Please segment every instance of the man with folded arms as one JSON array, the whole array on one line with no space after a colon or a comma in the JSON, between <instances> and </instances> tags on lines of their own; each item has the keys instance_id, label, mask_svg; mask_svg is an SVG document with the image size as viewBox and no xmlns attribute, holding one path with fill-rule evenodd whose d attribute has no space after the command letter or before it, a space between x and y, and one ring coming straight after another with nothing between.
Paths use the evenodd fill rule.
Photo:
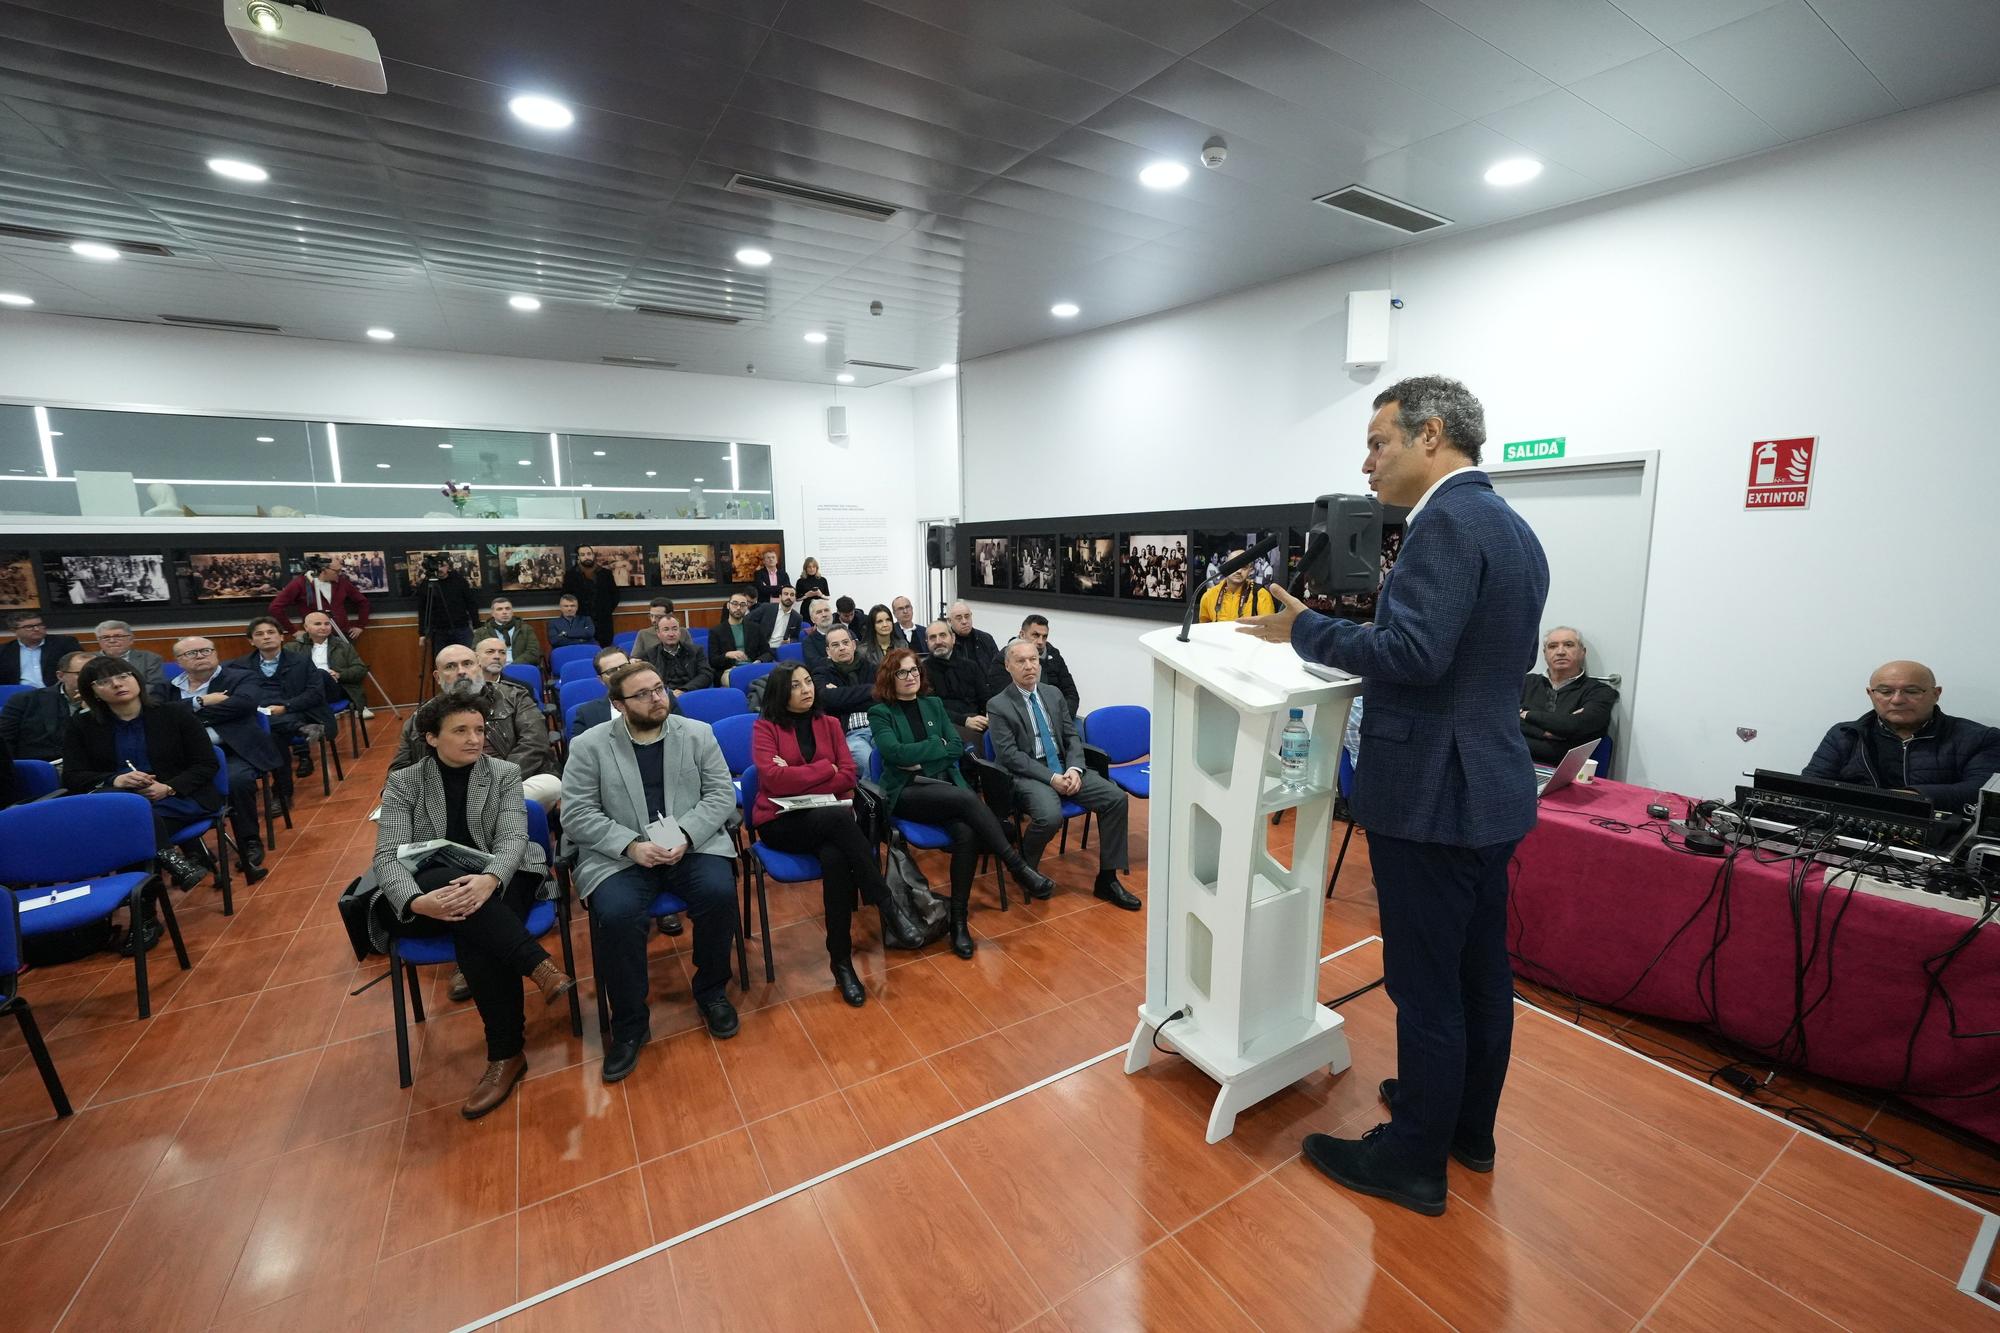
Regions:
<instances>
[{"instance_id":1,"label":"man with folded arms","mask_svg":"<svg viewBox=\"0 0 2000 1333\"><path fill-rule=\"evenodd\" d=\"M258 724L254 688L242 666L221 664L215 645L207 638L192 635L173 644L176 667L166 684L151 692L159 702L187 706L223 753L228 766L230 826L250 884L258 883L268 872L261 868L266 853L261 842L256 799L258 779L262 773L285 774L287 760L277 741Z\"/></svg>"}]
</instances>

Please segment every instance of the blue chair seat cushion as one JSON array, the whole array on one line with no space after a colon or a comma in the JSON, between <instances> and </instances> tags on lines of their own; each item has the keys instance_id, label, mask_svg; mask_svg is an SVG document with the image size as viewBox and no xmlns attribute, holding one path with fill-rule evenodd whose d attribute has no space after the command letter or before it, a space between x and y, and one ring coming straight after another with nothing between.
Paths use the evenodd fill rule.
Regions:
<instances>
[{"instance_id":1,"label":"blue chair seat cushion","mask_svg":"<svg viewBox=\"0 0 2000 1333\"><path fill-rule=\"evenodd\" d=\"M922 849L947 849L953 844L951 834L943 827L902 819L894 819L894 826L910 846Z\"/></svg>"},{"instance_id":2,"label":"blue chair seat cushion","mask_svg":"<svg viewBox=\"0 0 2000 1333\"><path fill-rule=\"evenodd\" d=\"M685 900L675 894L663 891L653 900L648 909L648 915L655 918L672 913L683 913L689 910Z\"/></svg>"},{"instance_id":3,"label":"blue chair seat cushion","mask_svg":"<svg viewBox=\"0 0 2000 1333\"><path fill-rule=\"evenodd\" d=\"M1141 762L1114 767L1109 771L1112 781L1132 795L1145 799L1149 799L1150 783L1150 762Z\"/></svg>"},{"instance_id":4,"label":"blue chair seat cushion","mask_svg":"<svg viewBox=\"0 0 2000 1333\"><path fill-rule=\"evenodd\" d=\"M432 936L413 936L400 938L395 942L397 954L404 963L420 965L456 963L454 941L449 933ZM557 919L556 906L552 900L538 900L531 908L524 923L526 929L531 936L539 938L554 929Z\"/></svg>"},{"instance_id":5,"label":"blue chair seat cushion","mask_svg":"<svg viewBox=\"0 0 2000 1333\"><path fill-rule=\"evenodd\" d=\"M768 874L773 878L786 883L816 880L822 877L821 865L815 856L781 851L758 842L752 848Z\"/></svg>"},{"instance_id":6,"label":"blue chair seat cushion","mask_svg":"<svg viewBox=\"0 0 2000 1333\"><path fill-rule=\"evenodd\" d=\"M1066 799L1062 801L1061 816L1065 821L1086 814L1086 807Z\"/></svg>"},{"instance_id":7,"label":"blue chair seat cushion","mask_svg":"<svg viewBox=\"0 0 2000 1333\"><path fill-rule=\"evenodd\" d=\"M116 908L128 905L132 891L149 878L149 872L128 872L69 884L13 890L19 900L30 900L47 896L56 891L73 889L82 884L88 886L89 894L19 913L21 932L25 938L72 928L105 918Z\"/></svg>"}]
</instances>

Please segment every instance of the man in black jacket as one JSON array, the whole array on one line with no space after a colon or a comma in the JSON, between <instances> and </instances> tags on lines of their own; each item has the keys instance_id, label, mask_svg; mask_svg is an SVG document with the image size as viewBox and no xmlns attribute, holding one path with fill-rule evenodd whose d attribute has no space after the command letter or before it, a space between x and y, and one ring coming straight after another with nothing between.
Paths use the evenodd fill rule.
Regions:
<instances>
[{"instance_id":1,"label":"man in black jacket","mask_svg":"<svg viewBox=\"0 0 2000 1333\"><path fill-rule=\"evenodd\" d=\"M1938 704L1942 691L1929 667L1915 661L1894 661L1877 668L1866 687L1873 711L1854 721L1832 726L1802 773L1806 777L1912 791L1929 799L1937 809L1957 813L1975 800L1981 787L2000 769L2000 729L1944 714Z\"/></svg>"},{"instance_id":2,"label":"man in black jacket","mask_svg":"<svg viewBox=\"0 0 2000 1333\"><path fill-rule=\"evenodd\" d=\"M944 702L948 716L957 727L962 740L969 744L977 744L987 727L986 702L993 695L986 687L986 674L979 663L969 654L961 651L950 622L938 619L928 629L929 654L923 662L934 693Z\"/></svg>"},{"instance_id":3,"label":"man in black jacket","mask_svg":"<svg viewBox=\"0 0 2000 1333\"><path fill-rule=\"evenodd\" d=\"M433 653L450 644L470 645L476 610L474 595L467 579L446 557L434 554L425 557L425 564L413 572L417 579L412 590L417 600L419 638L427 640Z\"/></svg>"},{"instance_id":4,"label":"man in black jacket","mask_svg":"<svg viewBox=\"0 0 2000 1333\"><path fill-rule=\"evenodd\" d=\"M575 597L582 613L590 618L595 628L600 647L610 646L614 631L613 622L619 598L618 588L612 570L597 563L595 548L591 546L580 546L577 551L577 561L565 574L561 592Z\"/></svg>"},{"instance_id":5,"label":"man in black jacket","mask_svg":"<svg viewBox=\"0 0 2000 1333\"><path fill-rule=\"evenodd\" d=\"M776 600L761 602L751 608L747 618L758 624L768 644L776 645L799 640L806 623L792 587L787 585L780 589Z\"/></svg>"},{"instance_id":6,"label":"man in black jacket","mask_svg":"<svg viewBox=\"0 0 2000 1333\"><path fill-rule=\"evenodd\" d=\"M1007 681L1008 675L1000 649L992 635L973 626L973 613L968 603L957 599L948 606L948 619L954 638L954 652L976 661L983 682L995 680ZM986 697L997 691L988 691Z\"/></svg>"},{"instance_id":7,"label":"man in black jacket","mask_svg":"<svg viewBox=\"0 0 2000 1333\"><path fill-rule=\"evenodd\" d=\"M1018 640L1033 643L1037 648L1042 664L1040 683L1055 687L1065 700L1072 717L1081 722L1080 695L1071 673L1059 650L1049 640L1050 627L1047 617L1032 612L1022 622ZM1011 682L1011 678L1003 666L997 675L989 674L987 681L990 694L1000 694ZM1001 659L1004 664L1004 649Z\"/></svg>"},{"instance_id":8,"label":"man in black jacket","mask_svg":"<svg viewBox=\"0 0 2000 1333\"><path fill-rule=\"evenodd\" d=\"M1593 742L1608 734L1611 714L1620 694L1607 682L1586 674L1587 648L1577 629L1558 625L1542 636L1547 674L1531 673L1525 677L1520 705L1521 729L1535 763L1546 765L1558 763L1566 752L1585 742Z\"/></svg>"},{"instance_id":9,"label":"man in black jacket","mask_svg":"<svg viewBox=\"0 0 2000 1333\"><path fill-rule=\"evenodd\" d=\"M654 644L640 656L655 666L665 684L677 698L686 691L707 688L715 684L715 673L706 657L685 634L678 616L670 613L659 621Z\"/></svg>"},{"instance_id":10,"label":"man in black jacket","mask_svg":"<svg viewBox=\"0 0 2000 1333\"><path fill-rule=\"evenodd\" d=\"M176 667L169 670L167 682L151 691L156 701L189 707L228 761L230 825L251 883L259 882L267 872L260 868L265 854L261 840L256 798L260 773L278 773L287 798L290 789L285 756L277 741L257 723L256 687L240 665L221 665L215 646L206 638L193 636L177 640L173 647Z\"/></svg>"},{"instance_id":11,"label":"man in black jacket","mask_svg":"<svg viewBox=\"0 0 2000 1333\"><path fill-rule=\"evenodd\" d=\"M868 711L873 704L874 671L869 663L858 656L856 638L849 628L836 625L826 635L826 656L819 667L811 670L821 711L842 721L848 747L860 775L867 776L875 748Z\"/></svg>"},{"instance_id":12,"label":"man in black jacket","mask_svg":"<svg viewBox=\"0 0 2000 1333\"><path fill-rule=\"evenodd\" d=\"M54 661L55 683L41 689L20 692L9 698L0 710L0 738L4 738L17 759L56 762L62 759L64 735L69 719L86 708L76 689L78 672L94 654L81 650L75 650Z\"/></svg>"},{"instance_id":13,"label":"man in black jacket","mask_svg":"<svg viewBox=\"0 0 2000 1333\"><path fill-rule=\"evenodd\" d=\"M737 666L771 659L768 641L758 622L749 617L750 593L740 590L730 594L722 621L709 630L707 642L708 661L716 680L728 684L728 673Z\"/></svg>"},{"instance_id":14,"label":"man in black jacket","mask_svg":"<svg viewBox=\"0 0 2000 1333\"><path fill-rule=\"evenodd\" d=\"M39 688L56 684L56 663L67 653L79 651L82 644L73 636L49 633L42 613L38 611L20 611L8 617L8 627L16 637L8 643L0 646L0 685L26 684Z\"/></svg>"},{"instance_id":15,"label":"man in black jacket","mask_svg":"<svg viewBox=\"0 0 2000 1333\"><path fill-rule=\"evenodd\" d=\"M295 748L297 755L297 777L312 775L312 743L318 736L306 728L333 726L333 717L327 708L324 688L309 658L284 652L284 634L275 617L261 616L250 621L245 631L253 650L230 664L242 669L252 704L269 717L272 732L280 743Z\"/></svg>"}]
</instances>

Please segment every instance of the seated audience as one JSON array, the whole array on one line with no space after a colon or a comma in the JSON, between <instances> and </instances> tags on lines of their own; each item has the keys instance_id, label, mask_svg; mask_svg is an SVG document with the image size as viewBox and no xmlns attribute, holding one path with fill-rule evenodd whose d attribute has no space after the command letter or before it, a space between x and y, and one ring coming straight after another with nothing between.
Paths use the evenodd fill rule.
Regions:
<instances>
[{"instance_id":1,"label":"seated audience","mask_svg":"<svg viewBox=\"0 0 2000 1333\"><path fill-rule=\"evenodd\" d=\"M122 620L106 620L99 623L94 630L99 654L130 662L140 671L141 677L148 689L155 688L164 682L163 670L164 658L150 651L133 647L134 633L130 625Z\"/></svg>"},{"instance_id":2,"label":"seated audience","mask_svg":"<svg viewBox=\"0 0 2000 1333\"><path fill-rule=\"evenodd\" d=\"M901 632L896 626L893 613L887 605L877 604L869 609L865 617L857 616L860 654L873 669L895 648L908 646Z\"/></svg>"},{"instance_id":3,"label":"seated audience","mask_svg":"<svg viewBox=\"0 0 2000 1333\"><path fill-rule=\"evenodd\" d=\"M821 794L851 800L859 773L843 739L842 722L820 710L814 681L802 663L781 662L768 678L759 717L752 731L752 751L760 789L749 818L758 838L776 850L815 856L821 863L826 945L833 977L845 1003L859 1008L867 995L853 968L850 923L856 899L876 905L881 914L884 945L893 948L920 948L919 931L887 893L874 846L863 832L850 805L783 812L773 799ZM836 644L846 636L837 629Z\"/></svg>"},{"instance_id":4,"label":"seated audience","mask_svg":"<svg viewBox=\"0 0 2000 1333\"><path fill-rule=\"evenodd\" d=\"M1576 629L1560 625L1548 631L1543 640L1547 673L1530 673L1525 679L1520 705L1521 730L1536 764L1553 765L1569 750L1588 741L1593 743L1608 734L1611 714L1620 694L1613 686L1586 673L1587 647Z\"/></svg>"},{"instance_id":5,"label":"seated audience","mask_svg":"<svg viewBox=\"0 0 2000 1333\"><path fill-rule=\"evenodd\" d=\"M760 626L748 616L751 604L749 593L738 591L728 596L722 621L708 632L707 653L711 669L720 683L729 684L729 673L737 666L769 659L768 643Z\"/></svg>"},{"instance_id":6,"label":"seated audience","mask_svg":"<svg viewBox=\"0 0 2000 1333\"><path fill-rule=\"evenodd\" d=\"M631 653L633 660L644 660L658 641L659 624L666 616L675 614L675 604L672 599L660 596L650 600L647 611L647 625L636 633Z\"/></svg>"},{"instance_id":7,"label":"seated audience","mask_svg":"<svg viewBox=\"0 0 2000 1333\"><path fill-rule=\"evenodd\" d=\"M941 826L951 835L950 945L959 958L971 958L976 949L967 927L971 887L981 855L995 856L1028 896L1042 900L1052 895L1054 884L1025 861L984 799L972 790L961 772L963 751L942 701L935 694L915 653L906 648L890 652L877 671L870 717L872 733L881 754L885 818L893 816Z\"/></svg>"},{"instance_id":8,"label":"seated audience","mask_svg":"<svg viewBox=\"0 0 2000 1333\"><path fill-rule=\"evenodd\" d=\"M1214 587L1203 593L1198 604L1198 621L1202 623L1225 622L1275 613L1276 607L1271 592L1251 581L1251 567L1246 567L1230 574ZM1245 553L1242 547L1229 552L1225 561L1235 559Z\"/></svg>"},{"instance_id":9,"label":"seated audience","mask_svg":"<svg viewBox=\"0 0 2000 1333\"><path fill-rule=\"evenodd\" d=\"M687 903L693 922L693 998L712 1037L727 1040L739 1031L739 1018L727 995L737 919L731 824L738 799L727 764L709 726L674 714L671 694L650 663L630 662L610 679L614 721L575 738L563 776L566 846L577 852L576 887L596 923L596 976L609 1005L611 1026L601 1078L610 1084L629 1076L650 1033L646 940L653 900L668 891Z\"/></svg>"},{"instance_id":10,"label":"seated audience","mask_svg":"<svg viewBox=\"0 0 2000 1333\"><path fill-rule=\"evenodd\" d=\"M1866 687L1872 710L1856 720L1833 725L1803 771L1804 776L1914 792L1928 798L1937 809L1958 813L1974 802L1980 789L2000 768L2000 729L1948 715L1937 705L1943 691L1929 667L1915 661L1892 661L1876 669Z\"/></svg>"},{"instance_id":11,"label":"seated audience","mask_svg":"<svg viewBox=\"0 0 2000 1333\"><path fill-rule=\"evenodd\" d=\"M571 731L571 738L593 727L609 722L613 716L608 694L578 706ZM593 669L598 680L605 683L608 691L609 677L630 659L624 651L615 647L599 649L593 658Z\"/></svg>"},{"instance_id":12,"label":"seated audience","mask_svg":"<svg viewBox=\"0 0 2000 1333\"><path fill-rule=\"evenodd\" d=\"M489 756L508 761L521 770L524 795L548 811L560 802L561 792L544 714L526 689L500 676L498 664L489 675L472 649L454 644L439 650L433 662L438 693L481 698L487 706L485 740ZM417 729L414 711L402 727L398 748L389 765L391 772L419 762L429 751ZM499 644L489 640L488 657L501 666Z\"/></svg>"},{"instance_id":13,"label":"seated audience","mask_svg":"<svg viewBox=\"0 0 2000 1333\"><path fill-rule=\"evenodd\" d=\"M1085 765L1082 738L1060 693L1041 681L1041 659L1030 643L1016 641L1005 654L1011 685L990 700L987 711L997 762L1012 775L1015 800L1031 821L1022 840L1022 856L1030 866L1038 866L1044 847L1062 826L1061 804L1065 798L1096 814L1099 826L1098 871L1094 884L1094 896L1127 910L1139 911L1142 902L1121 885L1116 873L1129 868L1127 849L1128 798L1122 789Z\"/></svg>"},{"instance_id":14,"label":"seated audience","mask_svg":"<svg viewBox=\"0 0 2000 1333\"><path fill-rule=\"evenodd\" d=\"M81 651L80 642L73 636L49 633L42 612L29 610L16 612L8 617L7 624L15 638L0 647L0 685L25 684L38 689L56 684L56 663L67 653Z\"/></svg>"},{"instance_id":15,"label":"seated audience","mask_svg":"<svg viewBox=\"0 0 2000 1333\"><path fill-rule=\"evenodd\" d=\"M292 778L283 748L258 722L254 688L243 667L223 665L211 640L193 635L174 644L176 667L165 685L152 693L157 703L187 706L213 743L222 750L228 766L230 826L250 883L257 883L267 873L260 868L265 857L257 808L258 781L263 773L275 774L281 799L289 800Z\"/></svg>"},{"instance_id":16,"label":"seated audience","mask_svg":"<svg viewBox=\"0 0 2000 1333\"><path fill-rule=\"evenodd\" d=\"M748 619L758 625L767 644L774 645L797 641L806 622L796 598L794 589L787 585L780 589L776 599L759 603L748 610Z\"/></svg>"},{"instance_id":17,"label":"seated audience","mask_svg":"<svg viewBox=\"0 0 2000 1333\"><path fill-rule=\"evenodd\" d=\"M828 581L821 573L819 563L815 557L807 557L802 565L800 574L794 585L798 597L802 600L814 596L831 597Z\"/></svg>"},{"instance_id":18,"label":"seated audience","mask_svg":"<svg viewBox=\"0 0 2000 1333\"><path fill-rule=\"evenodd\" d=\"M559 597L557 615L548 622L547 629L551 653L558 648L575 645L596 644L597 640L595 625L590 616L580 613L578 601L574 594L566 592Z\"/></svg>"},{"instance_id":19,"label":"seated audience","mask_svg":"<svg viewBox=\"0 0 2000 1333\"><path fill-rule=\"evenodd\" d=\"M312 745L324 729L333 725L320 675L311 668L310 659L286 653L283 633L275 617L261 616L251 620L245 631L253 650L231 663L244 670L252 702L268 717L272 733L280 744L291 748L297 756L296 776L305 777L313 773Z\"/></svg>"},{"instance_id":20,"label":"seated audience","mask_svg":"<svg viewBox=\"0 0 2000 1333\"><path fill-rule=\"evenodd\" d=\"M657 641L645 652L637 655L643 660L650 662L676 697L690 690L708 688L716 683L715 673L707 657L684 632L678 617L670 613L657 623Z\"/></svg>"},{"instance_id":21,"label":"seated audience","mask_svg":"<svg viewBox=\"0 0 2000 1333\"><path fill-rule=\"evenodd\" d=\"M858 604L851 597L843 596L834 600L834 624L849 628L855 632L859 641L864 629L858 622Z\"/></svg>"},{"instance_id":22,"label":"seated audience","mask_svg":"<svg viewBox=\"0 0 2000 1333\"><path fill-rule=\"evenodd\" d=\"M292 634L295 628L291 616L297 612L326 611L345 638L359 639L370 618L370 603L358 586L345 573L339 555L323 557L308 557L304 572L292 578L267 607L267 614L276 620L284 634Z\"/></svg>"},{"instance_id":23,"label":"seated audience","mask_svg":"<svg viewBox=\"0 0 2000 1333\"><path fill-rule=\"evenodd\" d=\"M928 654L927 629L914 621L914 605L908 596L898 595L892 600L891 607L897 628L903 637L905 645L920 657Z\"/></svg>"},{"instance_id":24,"label":"seated audience","mask_svg":"<svg viewBox=\"0 0 2000 1333\"><path fill-rule=\"evenodd\" d=\"M987 727L986 704L992 693L980 665L969 655L959 652L955 636L948 621L940 619L928 627L929 654L924 663L931 689L940 700L965 743L975 745Z\"/></svg>"},{"instance_id":25,"label":"seated audience","mask_svg":"<svg viewBox=\"0 0 2000 1333\"><path fill-rule=\"evenodd\" d=\"M462 1117L473 1120L502 1105L526 1071L523 977L533 980L545 1003L555 1003L575 985L523 925L536 899L547 894L543 850L529 837L520 772L515 765L486 755L485 702L477 696L446 693L433 697L412 715L426 751L418 762L390 773L383 789L374 868L382 907L368 916L375 947L387 952L390 937L451 936L457 964L483 1023L488 1064L461 1108ZM476 872L455 864L430 864L414 870L397 857L398 846L441 838L485 854L484 867Z\"/></svg>"},{"instance_id":26,"label":"seated audience","mask_svg":"<svg viewBox=\"0 0 2000 1333\"><path fill-rule=\"evenodd\" d=\"M59 763L62 759L64 738L70 718L88 709L77 689L77 679L83 665L95 655L86 651L74 650L55 660L50 672L54 682L42 688L13 694L0 709L0 737L9 745L15 758Z\"/></svg>"},{"instance_id":27,"label":"seated audience","mask_svg":"<svg viewBox=\"0 0 2000 1333\"><path fill-rule=\"evenodd\" d=\"M779 553L774 550L766 550L761 557L761 565L753 580L753 595L756 602L760 604L774 600L780 595L780 590L792 584L790 576L780 568Z\"/></svg>"},{"instance_id":28,"label":"seated audience","mask_svg":"<svg viewBox=\"0 0 2000 1333\"><path fill-rule=\"evenodd\" d=\"M858 772L866 774L874 752L868 713L872 705L875 673L874 665L863 659L856 648L853 633L837 625L827 634L827 655L818 669L807 668L815 687L817 709L840 723L847 747Z\"/></svg>"},{"instance_id":29,"label":"seated audience","mask_svg":"<svg viewBox=\"0 0 2000 1333\"><path fill-rule=\"evenodd\" d=\"M188 825L213 817L223 803L213 784L219 764L204 728L186 709L149 704L142 678L133 662L101 655L85 664L77 684L89 710L71 718L66 727L62 775L63 787L73 794L103 790L136 793L150 801L159 866L181 890L195 887L209 872L184 849L171 845L171 839ZM146 932L157 939L157 927Z\"/></svg>"},{"instance_id":30,"label":"seated audience","mask_svg":"<svg viewBox=\"0 0 2000 1333\"><path fill-rule=\"evenodd\" d=\"M948 619L954 635L954 651L960 655L970 657L977 665L983 679L990 681L1004 680L1005 668L999 648L992 635L973 626L973 611L964 600L956 600L948 607Z\"/></svg>"},{"instance_id":31,"label":"seated audience","mask_svg":"<svg viewBox=\"0 0 2000 1333\"><path fill-rule=\"evenodd\" d=\"M507 654L503 665L522 664L542 668L544 659L540 640L532 624L517 617L511 599L502 595L491 600L488 620L474 633L473 644L476 650L481 640L496 639L504 645Z\"/></svg>"},{"instance_id":32,"label":"seated audience","mask_svg":"<svg viewBox=\"0 0 2000 1333\"><path fill-rule=\"evenodd\" d=\"M1058 649L1049 641L1050 627L1048 619L1043 615L1031 613L1022 620L1019 637L1014 642L1027 642L1036 645L1042 663L1042 681L1055 687L1062 696L1073 718L1081 718L1080 694L1065 660ZM1000 674L988 676L989 694L1001 692L1009 682L1005 669L1003 652Z\"/></svg>"},{"instance_id":33,"label":"seated audience","mask_svg":"<svg viewBox=\"0 0 2000 1333\"><path fill-rule=\"evenodd\" d=\"M834 604L828 598L818 597L805 604L805 613L809 627L802 632L800 642L804 661L809 668L817 669L824 661L826 654L826 632L836 624Z\"/></svg>"},{"instance_id":34,"label":"seated audience","mask_svg":"<svg viewBox=\"0 0 2000 1333\"><path fill-rule=\"evenodd\" d=\"M330 616L321 610L306 614L302 640L286 644L286 650L306 658L320 677L327 701L331 703L344 699L364 717L373 717L372 711L365 708L365 683L369 667L349 641L338 634Z\"/></svg>"}]
</instances>

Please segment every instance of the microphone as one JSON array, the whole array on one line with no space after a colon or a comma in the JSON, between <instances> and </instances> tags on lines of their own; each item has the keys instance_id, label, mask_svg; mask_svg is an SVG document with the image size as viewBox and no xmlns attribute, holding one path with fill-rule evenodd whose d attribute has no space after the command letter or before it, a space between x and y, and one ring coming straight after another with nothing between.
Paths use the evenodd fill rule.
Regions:
<instances>
[{"instance_id":1,"label":"microphone","mask_svg":"<svg viewBox=\"0 0 2000 1333\"><path fill-rule=\"evenodd\" d=\"M1207 591L1221 583L1229 576L1254 564L1268 548L1281 558L1281 543L1275 537L1271 544L1252 547L1224 563L1216 575L1203 582L1193 590L1187 605L1178 637L1179 642L1189 642L1191 628L1199 609L1200 601Z\"/></svg>"}]
</instances>

